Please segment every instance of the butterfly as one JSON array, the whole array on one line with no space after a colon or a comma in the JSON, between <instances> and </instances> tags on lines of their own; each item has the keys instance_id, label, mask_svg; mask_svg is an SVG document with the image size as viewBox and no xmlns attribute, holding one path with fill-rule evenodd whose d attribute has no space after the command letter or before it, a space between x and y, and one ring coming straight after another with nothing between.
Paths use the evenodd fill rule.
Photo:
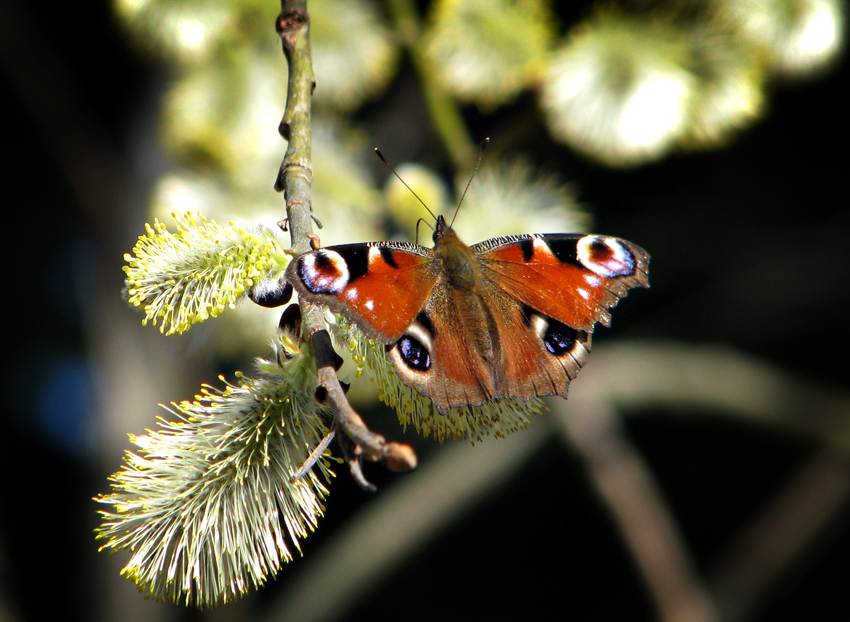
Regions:
<instances>
[{"instance_id":1,"label":"butterfly","mask_svg":"<svg viewBox=\"0 0 850 622\"><path fill-rule=\"evenodd\" d=\"M587 360L595 323L610 324L610 309L633 287L648 287L649 255L639 246L615 237L581 234L538 234L497 237L467 247L441 215L437 217L432 249L408 242L373 242L330 246L299 255L287 268L286 277L304 301L325 305L358 327L366 337L385 343L386 353L402 382L433 400L440 414L464 405L479 405L491 400L557 395L567 398L569 384Z\"/></svg>"}]
</instances>

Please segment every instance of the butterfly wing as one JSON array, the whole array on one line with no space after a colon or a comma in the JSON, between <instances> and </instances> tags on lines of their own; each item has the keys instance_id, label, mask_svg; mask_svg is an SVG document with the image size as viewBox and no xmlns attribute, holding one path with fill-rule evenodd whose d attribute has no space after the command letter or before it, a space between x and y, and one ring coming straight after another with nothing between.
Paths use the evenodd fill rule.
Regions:
<instances>
[{"instance_id":1,"label":"butterfly wing","mask_svg":"<svg viewBox=\"0 0 850 622\"><path fill-rule=\"evenodd\" d=\"M648 254L635 244L616 238L578 234L555 234L505 237L486 241L470 247L480 270L473 293L452 289L441 276L429 301L429 305L389 353L402 379L433 399L441 412L466 404L481 404L491 399L518 398L552 395L567 397L569 384L588 359L595 322L610 322L609 309L634 286L648 286ZM413 369L402 345L420 353L416 360L430 363L430 367ZM421 335L427 340L418 344L414 336ZM441 320L426 323L433 316Z\"/></svg>"},{"instance_id":2,"label":"butterfly wing","mask_svg":"<svg viewBox=\"0 0 850 622\"><path fill-rule=\"evenodd\" d=\"M418 245L400 242L376 242L371 243L331 246L303 254L293 260L287 269L286 277L303 299L327 306L333 311L341 314L360 328L367 337L387 343L396 342L425 306L439 274L439 266L432 250Z\"/></svg>"},{"instance_id":3,"label":"butterfly wing","mask_svg":"<svg viewBox=\"0 0 850 622\"><path fill-rule=\"evenodd\" d=\"M607 236L576 234L537 234L505 237L485 241L471 247L486 277L511 296L536 312L574 329L591 332L596 322L608 325L610 321L609 310L633 287L648 287L648 271L649 255L641 248L627 241Z\"/></svg>"},{"instance_id":4,"label":"butterfly wing","mask_svg":"<svg viewBox=\"0 0 850 622\"><path fill-rule=\"evenodd\" d=\"M402 380L432 399L440 412L468 404L481 404L492 399L554 395L566 397L569 384L587 360L594 324L610 322L609 310L631 287L648 286L648 253L630 242L605 236L574 234L544 234L496 238L466 248L448 228L440 233L439 221L436 251L412 244L390 242L334 246L298 256L287 269L287 277L303 299L326 305L355 323L368 337L382 341ZM477 266L474 285L462 284L468 272L452 266L459 257L464 265L462 248L471 251L469 261Z\"/></svg>"}]
</instances>

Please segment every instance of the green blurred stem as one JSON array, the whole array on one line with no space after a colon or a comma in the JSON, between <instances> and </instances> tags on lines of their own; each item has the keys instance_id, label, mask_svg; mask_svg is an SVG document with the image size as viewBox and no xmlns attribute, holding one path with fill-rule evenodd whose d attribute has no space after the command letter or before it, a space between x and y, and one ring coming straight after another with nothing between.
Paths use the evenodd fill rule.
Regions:
<instances>
[{"instance_id":1,"label":"green blurred stem","mask_svg":"<svg viewBox=\"0 0 850 622\"><path fill-rule=\"evenodd\" d=\"M422 49L421 34L421 21L413 0L389 0L389 7L395 21L396 29L403 43L409 50L413 64L420 77L423 92L432 122L449 154L455 167L459 169L470 169L474 166L478 148L469 134L457 103L439 84L433 65L429 64Z\"/></svg>"}]
</instances>

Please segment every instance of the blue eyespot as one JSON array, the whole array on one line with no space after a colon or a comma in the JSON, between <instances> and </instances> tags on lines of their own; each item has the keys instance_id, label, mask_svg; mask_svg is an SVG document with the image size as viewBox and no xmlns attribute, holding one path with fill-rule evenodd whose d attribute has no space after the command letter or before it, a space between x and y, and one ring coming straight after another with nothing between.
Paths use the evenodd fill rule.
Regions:
<instances>
[{"instance_id":1,"label":"blue eyespot","mask_svg":"<svg viewBox=\"0 0 850 622\"><path fill-rule=\"evenodd\" d=\"M427 371L431 366L431 360L428 350L417 340L409 335L404 335L399 341L397 345L403 362L409 367L414 370L421 371Z\"/></svg>"},{"instance_id":2,"label":"blue eyespot","mask_svg":"<svg viewBox=\"0 0 850 622\"><path fill-rule=\"evenodd\" d=\"M550 319L549 324L544 334L542 339L545 346L553 355L558 356L564 355L572 350L576 342L577 331L555 320Z\"/></svg>"}]
</instances>

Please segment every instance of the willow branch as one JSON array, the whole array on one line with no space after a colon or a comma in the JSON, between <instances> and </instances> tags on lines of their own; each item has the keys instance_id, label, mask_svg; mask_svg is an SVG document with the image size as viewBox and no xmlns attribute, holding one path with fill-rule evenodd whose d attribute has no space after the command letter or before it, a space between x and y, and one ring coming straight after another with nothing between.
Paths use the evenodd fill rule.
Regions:
<instances>
[{"instance_id":1,"label":"willow branch","mask_svg":"<svg viewBox=\"0 0 850 622\"><path fill-rule=\"evenodd\" d=\"M282 0L281 12L277 19L276 29L282 40L283 48L289 67L287 101L284 116L279 127L280 134L288 141L287 150L274 189L284 192L288 225L291 233L292 253L299 254L310 250L310 239L312 234L311 205L311 187L313 174L311 160L311 106L312 92L315 84L312 66L309 36L309 19L305 0Z\"/></svg>"},{"instance_id":2,"label":"willow branch","mask_svg":"<svg viewBox=\"0 0 850 622\"><path fill-rule=\"evenodd\" d=\"M280 36L289 67L289 78L286 108L278 131L288 142L287 150L275 184L275 190L284 192L288 220L280 223L282 227L289 227L292 242L291 253L298 254L309 251L314 243L311 189L313 176L311 150L311 103L315 80L313 74L309 33L309 17L306 0L281 0L281 11L276 21L276 30ZM319 306L301 302L301 317L303 333L309 340L315 354L318 378L317 397L332 408L337 438L354 477L361 486L368 490L375 490L364 477L360 468L360 458L383 462L390 470L401 471L416 467L416 456L409 446L396 443L387 443L382 436L372 432L349 404L336 372L341 362L330 344L322 310Z\"/></svg>"},{"instance_id":3,"label":"willow branch","mask_svg":"<svg viewBox=\"0 0 850 622\"><path fill-rule=\"evenodd\" d=\"M799 469L796 473L743 531L718 562L710 576L710 581L723 622L741 622L754 619L759 606L786 574L793 568L822 540L828 528L842 520L850 500L850 462L846 454L830 448L821 450Z\"/></svg>"},{"instance_id":4,"label":"willow branch","mask_svg":"<svg viewBox=\"0 0 850 622\"><path fill-rule=\"evenodd\" d=\"M663 408L672 414L693 413L696 407L725 413L731 418L773 427L821 441L824 447L784 487L722 557L710 579L717 619L731 622L749 619L761 600L839 517L850 500L850 424L846 415L850 410L850 395L803 382L762 362L722 347L659 343L623 344L594 351L594 359L582 377L582 389L574 391L567 409L574 409L583 399L586 423L604 427L609 406L598 412L599 404L615 404L620 411L633 412ZM635 450L622 451L626 439L599 435L597 447L584 446L595 466L599 489L620 524L634 558L651 561L659 541L641 535L649 512L668 511ZM661 572L663 565L643 563L648 583L655 583L654 595L659 607L688 616L688 611L711 613L699 604L706 589L695 581L692 569L683 594L669 586L670 577ZM619 471L621 481L637 480L639 486L620 486L624 494L612 497L604 491L613 486L600 471L603 458L611 465L607 478ZM681 540L676 533L668 533L672 522L661 514L661 519L669 526L658 536L672 544ZM680 571L668 565L667 574L681 582ZM675 555L682 559L685 550L677 544Z\"/></svg>"},{"instance_id":5,"label":"willow branch","mask_svg":"<svg viewBox=\"0 0 850 622\"><path fill-rule=\"evenodd\" d=\"M574 391L569 402L558 401L553 404L553 411L569 444L582 458L594 488L609 510L644 580L662 622L713 622L718 619L710 596L692 562L684 539L652 473L640 454L628 440L623 432L619 416L604 396L592 391Z\"/></svg>"},{"instance_id":6,"label":"willow branch","mask_svg":"<svg viewBox=\"0 0 850 622\"><path fill-rule=\"evenodd\" d=\"M709 411L724 414L733 420L743 421L759 426L766 426L822 442L843 452L850 452L850 396L845 392L805 382L762 361L726 347L708 345L700 347L672 342L631 342L596 350L590 364L581 377L582 384L587 383L588 376L599 377L608 392L607 396L618 408L628 412L646 412L659 407L681 416Z\"/></svg>"}]
</instances>

